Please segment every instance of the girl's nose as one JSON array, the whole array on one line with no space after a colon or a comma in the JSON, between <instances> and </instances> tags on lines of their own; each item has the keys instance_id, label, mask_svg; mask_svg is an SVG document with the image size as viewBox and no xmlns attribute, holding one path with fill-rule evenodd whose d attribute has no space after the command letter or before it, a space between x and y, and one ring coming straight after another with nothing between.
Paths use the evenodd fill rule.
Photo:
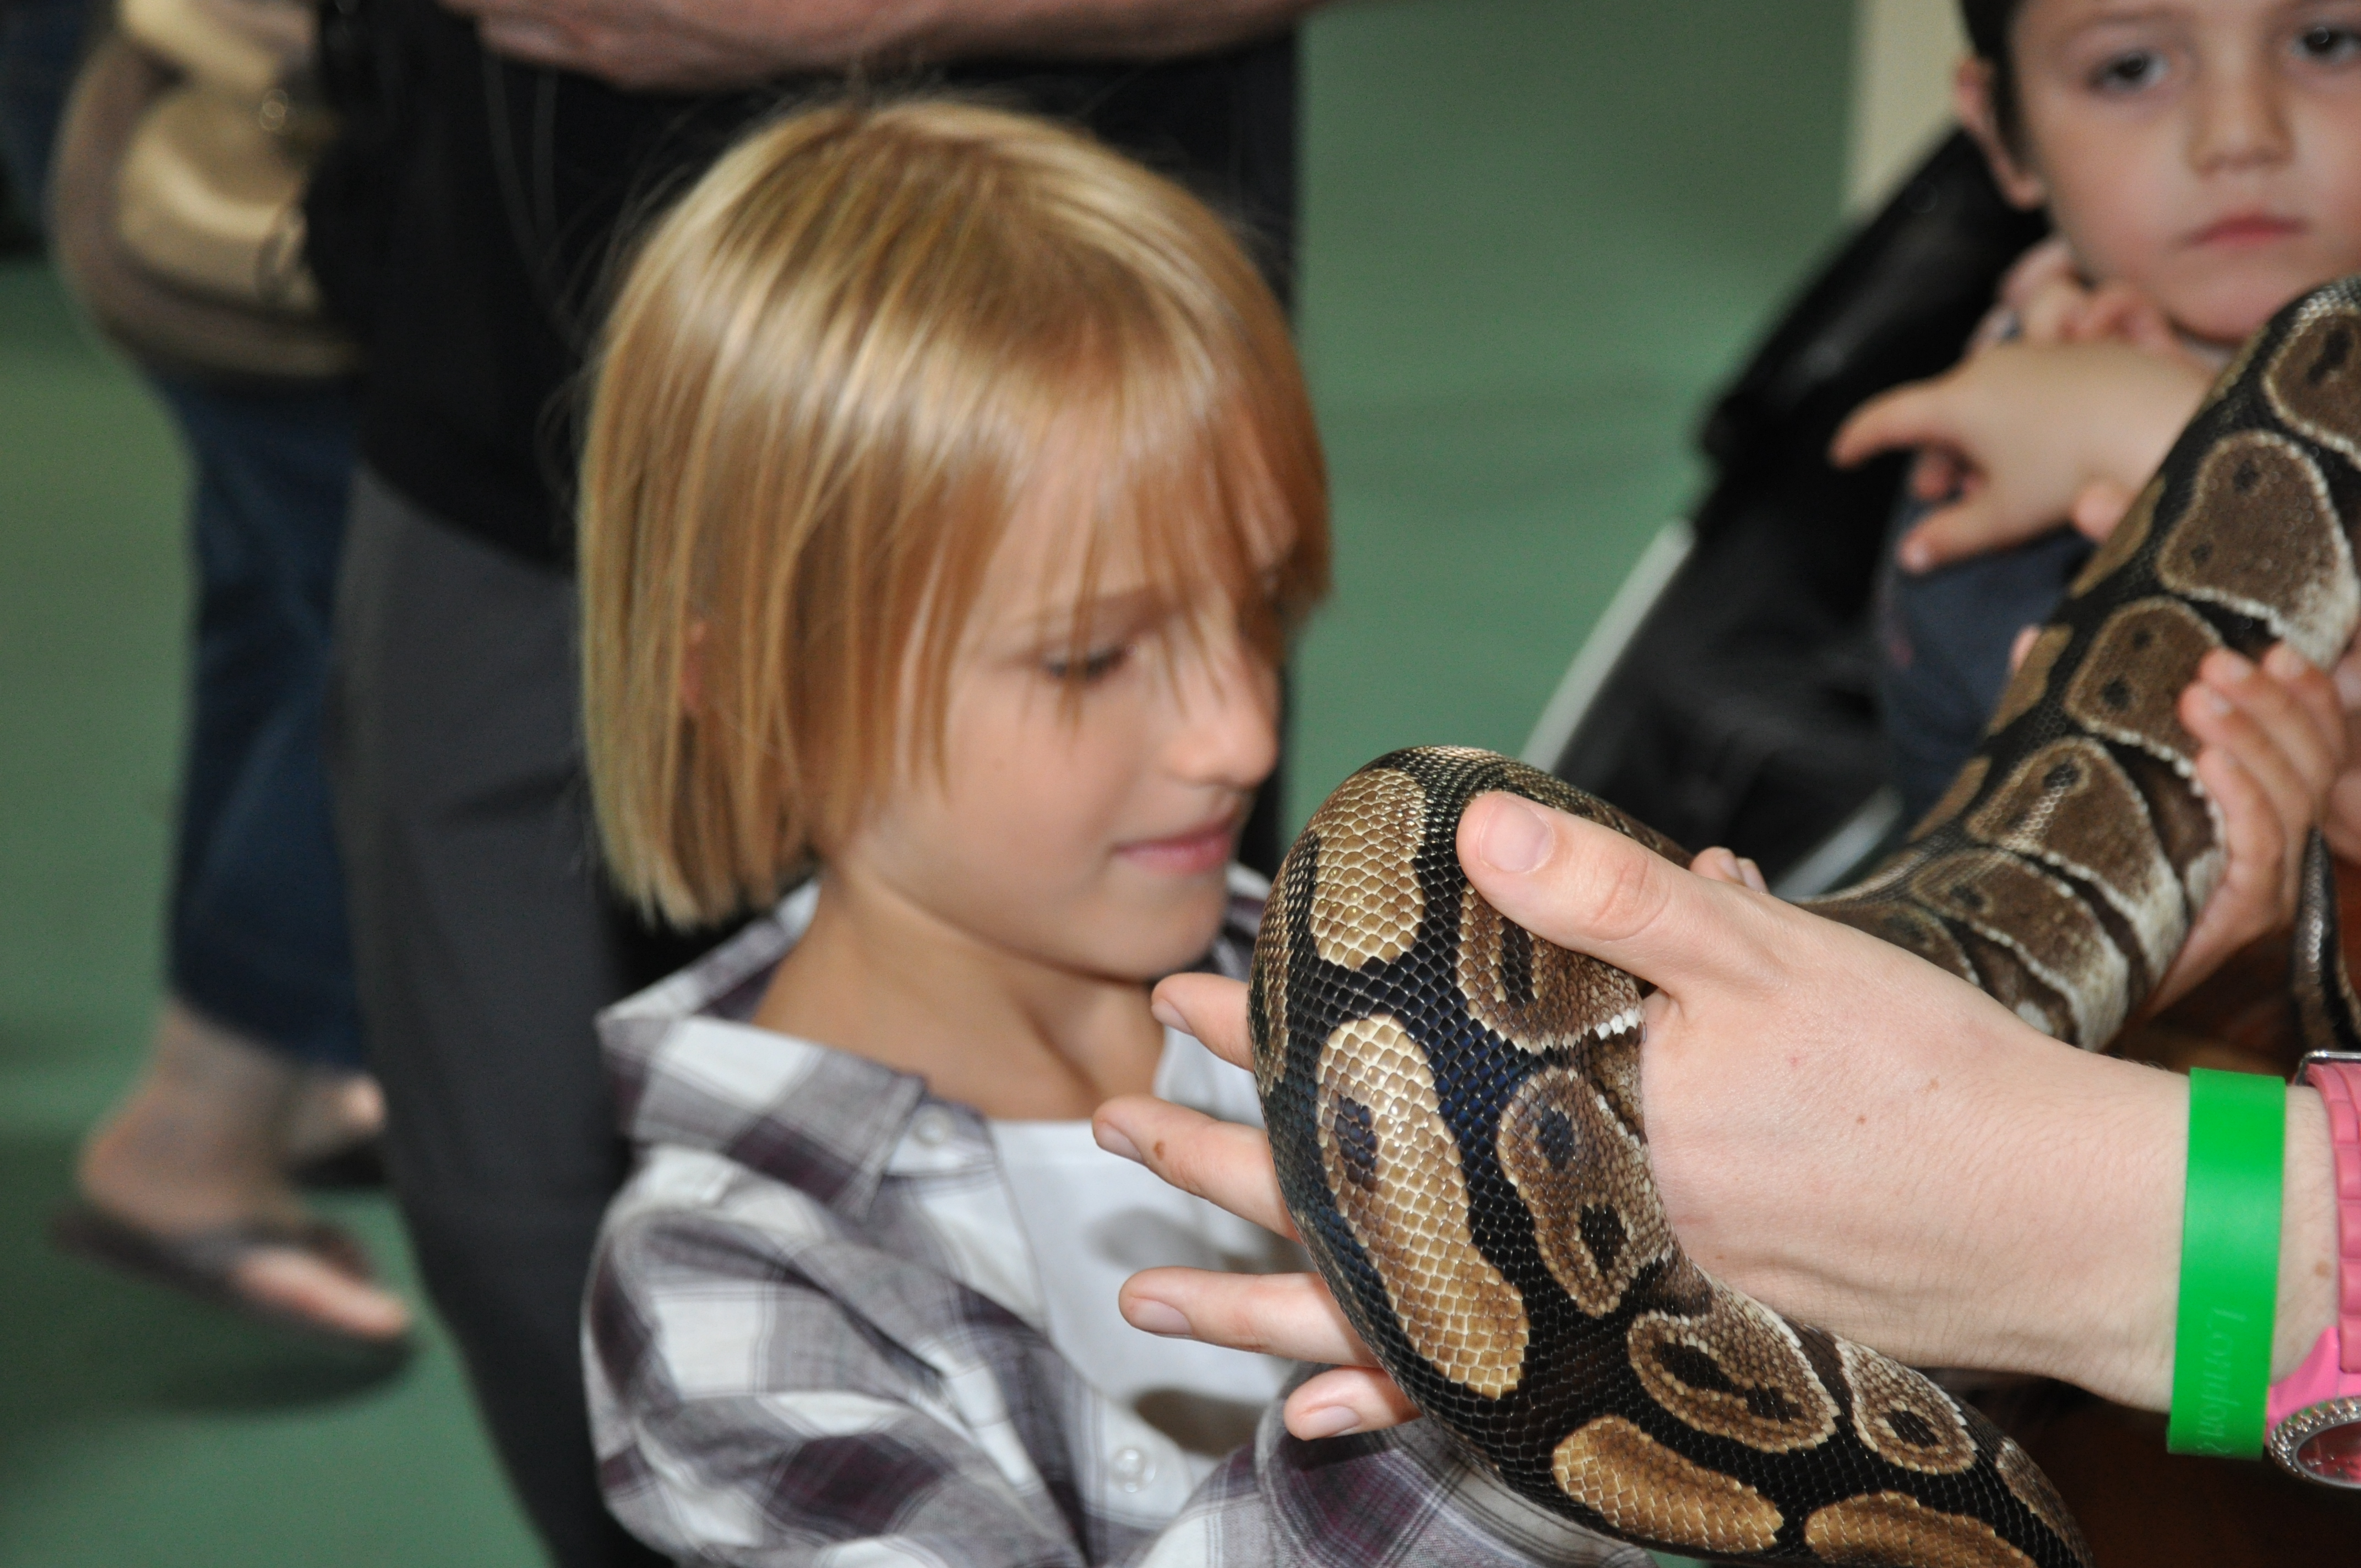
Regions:
<instances>
[{"instance_id":1,"label":"girl's nose","mask_svg":"<svg viewBox=\"0 0 2361 1568\"><path fill-rule=\"evenodd\" d=\"M1174 771L1188 782L1246 790L1257 786L1278 762L1278 674L1256 653L1238 640L1225 640L1224 645L1205 647L1178 685L1179 708L1167 755Z\"/></svg>"},{"instance_id":2,"label":"girl's nose","mask_svg":"<svg viewBox=\"0 0 2361 1568\"><path fill-rule=\"evenodd\" d=\"M2202 172L2227 172L2247 168L2265 167L2286 160L2291 150L2281 74L2267 57L2232 62L2202 72L2193 95L2194 118L2191 129L2191 163Z\"/></svg>"}]
</instances>

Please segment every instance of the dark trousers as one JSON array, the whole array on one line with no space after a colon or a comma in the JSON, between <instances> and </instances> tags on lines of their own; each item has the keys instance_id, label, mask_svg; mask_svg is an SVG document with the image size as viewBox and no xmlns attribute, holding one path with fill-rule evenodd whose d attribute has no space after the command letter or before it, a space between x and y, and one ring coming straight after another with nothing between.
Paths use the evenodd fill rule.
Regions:
<instances>
[{"instance_id":1,"label":"dark trousers","mask_svg":"<svg viewBox=\"0 0 2361 1568\"><path fill-rule=\"evenodd\" d=\"M604 895L595 870L579 753L572 584L441 523L363 469L357 478L339 600L330 720L331 768L351 891L354 946L369 1056L388 1096L393 1185L432 1299L459 1342L478 1403L515 1488L555 1561L568 1567L661 1562L613 1524L599 1499L577 1349L579 1304L596 1227L626 1164L593 1036L593 1014L675 958L642 942Z\"/></svg>"},{"instance_id":2,"label":"dark trousers","mask_svg":"<svg viewBox=\"0 0 2361 1568\"><path fill-rule=\"evenodd\" d=\"M323 752L322 713L330 648L330 622L353 467L353 400L343 386L240 391L159 377L154 382L176 417L194 469L190 520L198 587L192 688L168 921L169 982L174 994L204 1014L315 1067L358 1069L361 1051L345 907Z\"/></svg>"}]
</instances>

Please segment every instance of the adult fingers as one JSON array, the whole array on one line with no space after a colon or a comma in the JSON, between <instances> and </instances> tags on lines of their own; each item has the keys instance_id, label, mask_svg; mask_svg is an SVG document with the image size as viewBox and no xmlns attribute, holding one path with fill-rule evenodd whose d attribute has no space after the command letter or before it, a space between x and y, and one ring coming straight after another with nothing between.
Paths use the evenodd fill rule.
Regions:
<instances>
[{"instance_id":1,"label":"adult fingers","mask_svg":"<svg viewBox=\"0 0 2361 1568\"><path fill-rule=\"evenodd\" d=\"M1103 1148L1144 1165L1159 1179L1280 1235L1293 1239L1297 1234L1280 1193L1266 1135L1259 1129L1221 1122L1199 1113L1144 1094L1115 1098L1099 1107L1093 1120L1093 1135Z\"/></svg>"},{"instance_id":2,"label":"adult fingers","mask_svg":"<svg viewBox=\"0 0 2361 1568\"><path fill-rule=\"evenodd\" d=\"M1170 976L1157 985L1151 998L1151 1010L1159 1022L1194 1036L1224 1060L1251 1069L1253 1049L1247 1017L1246 990L1243 982L1213 974L1191 973Z\"/></svg>"},{"instance_id":3,"label":"adult fingers","mask_svg":"<svg viewBox=\"0 0 2361 1568\"><path fill-rule=\"evenodd\" d=\"M1119 1291L1118 1305L1127 1323L1163 1337L1184 1337L1226 1347L1322 1364L1368 1365L1374 1360L1318 1276L1310 1274L1246 1275L1181 1267L1159 1267L1131 1276Z\"/></svg>"},{"instance_id":4,"label":"adult fingers","mask_svg":"<svg viewBox=\"0 0 2361 1568\"><path fill-rule=\"evenodd\" d=\"M1513 795L1489 793L1470 804L1459 824L1455 844L1464 869L1477 891L1510 919L1558 946L1591 954L1673 992L1715 980L1763 979L1763 895L1695 876L1613 830ZM1781 934L1808 942L1808 931Z\"/></svg>"}]
</instances>

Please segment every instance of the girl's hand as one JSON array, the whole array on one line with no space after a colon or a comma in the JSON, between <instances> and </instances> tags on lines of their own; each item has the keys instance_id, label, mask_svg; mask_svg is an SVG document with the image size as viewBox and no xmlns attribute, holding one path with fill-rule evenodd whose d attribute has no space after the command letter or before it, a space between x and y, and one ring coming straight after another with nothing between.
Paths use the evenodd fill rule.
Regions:
<instances>
[{"instance_id":1,"label":"girl's hand","mask_svg":"<svg viewBox=\"0 0 2361 1568\"><path fill-rule=\"evenodd\" d=\"M1390 1427L1416 1419L1419 1412L1379 1367L1317 1274L1240 1275L1161 1266L1127 1279L1118 1300L1125 1317L1135 1328L1329 1366L1290 1394L1283 1412L1290 1433L1306 1440ZM1284 1237L1298 1238L1280 1195L1266 1135L1148 1096L1126 1096L1105 1102L1093 1116L1093 1134L1103 1148L1144 1164L1160 1179ZM1154 1010L1161 1023L1191 1033L1227 1061L1251 1069L1245 985L1210 974L1183 974L1165 980L1155 991Z\"/></svg>"},{"instance_id":2,"label":"girl's hand","mask_svg":"<svg viewBox=\"0 0 2361 1568\"><path fill-rule=\"evenodd\" d=\"M2282 643L2269 650L2258 665L2225 649L2209 654L2178 704L2181 722L2202 745L2194 768L2223 810L2225 830L2225 873L2148 1003L2152 1010L2169 1003L2249 941L2292 920L2299 893L2301 858L2310 827L2321 821L2348 754L2348 723L2334 682Z\"/></svg>"},{"instance_id":3,"label":"girl's hand","mask_svg":"<svg viewBox=\"0 0 2361 1568\"><path fill-rule=\"evenodd\" d=\"M2112 343L2033 344L2006 342L1975 355L1941 378L1900 388L1871 400L1850 417L1831 445L1830 461L1847 468L1890 449L1926 448L1945 459L1913 472L1913 494L1930 503L1956 496L1903 539L1895 553L1902 566L1912 573L2031 539L2068 521L2102 538L2121 514L2121 495L2143 486L2198 406L2210 381L2205 372L2189 362Z\"/></svg>"}]
</instances>

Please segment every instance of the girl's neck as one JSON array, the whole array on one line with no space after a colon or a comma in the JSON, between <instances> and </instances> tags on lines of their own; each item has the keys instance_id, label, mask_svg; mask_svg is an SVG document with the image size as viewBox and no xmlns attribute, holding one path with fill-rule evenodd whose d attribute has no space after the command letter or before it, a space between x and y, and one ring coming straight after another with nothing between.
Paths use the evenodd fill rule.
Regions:
<instances>
[{"instance_id":1,"label":"girl's neck","mask_svg":"<svg viewBox=\"0 0 2361 1568\"><path fill-rule=\"evenodd\" d=\"M753 1022L927 1079L931 1091L999 1119L1082 1120L1108 1097L1151 1089L1164 1035L1148 1012L1146 987L1135 982L1078 972L985 943L884 886L825 873L810 927L774 972Z\"/></svg>"}]
</instances>

